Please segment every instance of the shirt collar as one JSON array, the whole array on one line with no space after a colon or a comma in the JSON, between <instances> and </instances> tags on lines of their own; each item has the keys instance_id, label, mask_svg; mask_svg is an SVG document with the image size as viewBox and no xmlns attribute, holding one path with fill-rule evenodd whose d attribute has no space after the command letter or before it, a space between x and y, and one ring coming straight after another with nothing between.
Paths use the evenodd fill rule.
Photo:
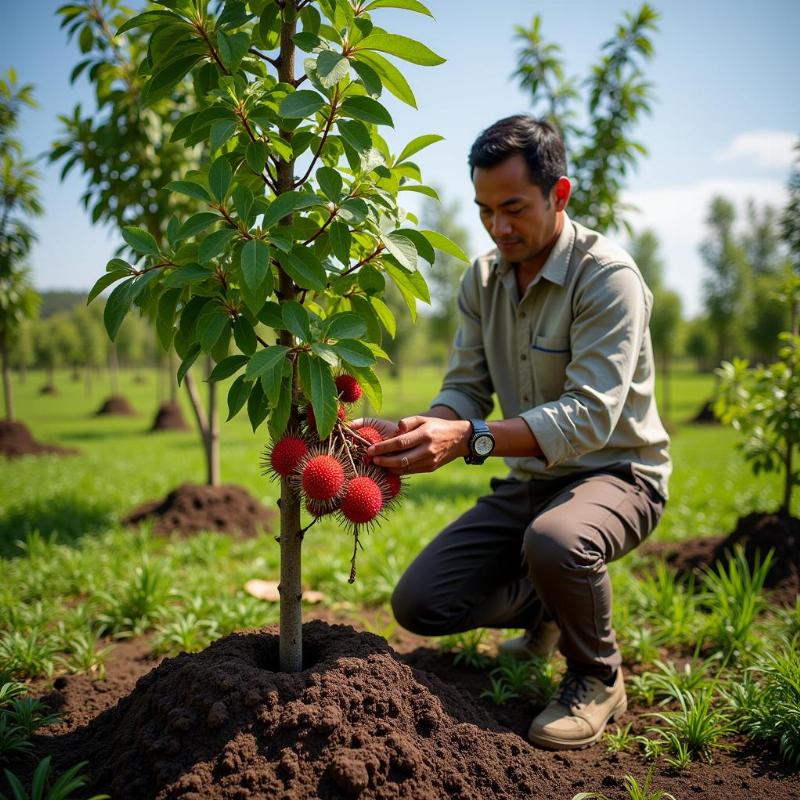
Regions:
<instances>
[{"instance_id":1,"label":"shirt collar","mask_svg":"<svg viewBox=\"0 0 800 800\"><path fill-rule=\"evenodd\" d=\"M535 278L534 282L543 278L561 286L565 284L571 255L575 237L574 227L568 215L564 211L564 223L560 234L544 265ZM496 250L492 262L492 266L501 277L512 269L513 263L505 260L500 251Z\"/></svg>"}]
</instances>

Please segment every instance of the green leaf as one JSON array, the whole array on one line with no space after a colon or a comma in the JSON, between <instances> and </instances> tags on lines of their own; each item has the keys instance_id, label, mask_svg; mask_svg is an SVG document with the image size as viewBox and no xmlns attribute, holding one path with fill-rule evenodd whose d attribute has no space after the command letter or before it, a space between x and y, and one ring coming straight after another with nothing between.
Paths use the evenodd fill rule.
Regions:
<instances>
[{"instance_id":1,"label":"green leaf","mask_svg":"<svg viewBox=\"0 0 800 800\"><path fill-rule=\"evenodd\" d=\"M107 299L104 309L104 323L110 339L114 340L124 318L130 309L133 298L133 294L134 278L129 278L116 286Z\"/></svg>"},{"instance_id":2,"label":"green leaf","mask_svg":"<svg viewBox=\"0 0 800 800\"><path fill-rule=\"evenodd\" d=\"M379 412L382 406L382 389L378 378L375 372L372 368L361 368L350 365L348 370L359 382L363 391L376 413Z\"/></svg>"},{"instance_id":3,"label":"green leaf","mask_svg":"<svg viewBox=\"0 0 800 800\"><path fill-rule=\"evenodd\" d=\"M390 308L378 297L373 296L369 298L369 302L380 320L382 324L392 338L396 337L396 320Z\"/></svg>"},{"instance_id":4,"label":"green leaf","mask_svg":"<svg viewBox=\"0 0 800 800\"><path fill-rule=\"evenodd\" d=\"M218 46L220 58L225 66L232 72L235 72L244 56L247 52L250 46L250 35L244 31L240 31L233 34L228 34L218 30Z\"/></svg>"},{"instance_id":5,"label":"green leaf","mask_svg":"<svg viewBox=\"0 0 800 800\"><path fill-rule=\"evenodd\" d=\"M301 352L299 356L299 368L300 378L306 392L310 398L320 439L325 439L331 432L337 420L338 404L336 388L331 372L330 366L323 360L317 357L310 356L307 352Z\"/></svg>"},{"instance_id":6,"label":"green leaf","mask_svg":"<svg viewBox=\"0 0 800 800\"><path fill-rule=\"evenodd\" d=\"M333 202L338 203L342 193L343 182L341 174L336 170L329 167L322 167L316 171L316 179L320 188L327 198Z\"/></svg>"},{"instance_id":7,"label":"green leaf","mask_svg":"<svg viewBox=\"0 0 800 800\"><path fill-rule=\"evenodd\" d=\"M333 367L338 367L339 363L339 359L332 346L316 342L311 345L311 349L313 353L324 360Z\"/></svg>"},{"instance_id":8,"label":"green leaf","mask_svg":"<svg viewBox=\"0 0 800 800\"><path fill-rule=\"evenodd\" d=\"M262 388L260 381L256 381L250 391L250 397L247 398L247 414L254 434L260 424L266 419L269 412L269 404Z\"/></svg>"},{"instance_id":9,"label":"green leaf","mask_svg":"<svg viewBox=\"0 0 800 800\"><path fill-rule=\"evenodd\" d=\"M364 61L354 59L351 63L351 65L361 81L368 95L377 98L382 94L383 86L380 77L376 71Z\"/></svg>"},{"instance_id":10,"label":"green leaf","mask_svg":"<svg viewBox=\"0 0 800 800\"><path fill-rule=\"evenodd\" d=\"M124 33L135 28L162 21L166 18L170 18L181 23L184 22L183 18L171 11L161 10L155 10L138 14L125 21L117 30L115 35L119 36Z\"/></svg>"},{"instance_id":11,"label":"green leaf","mask_svg":"<svg viewBox=\"0 0 800 800\"><path fill-rule=\"evenodd\" d=\"M445 140L443 136L434 134L418 136L406 145L394 163L399 164L418 152L434 143Z\"/></svg>"},{"instance_id":12,"label":"green leaf","mask_svg":"<svg viewBox=\"0 0 800 800\"><path fill-rule=\"evenodd\" d=\"M376 50L390 54L414 64L425 66L434 66L444 63L445 59L439 56L423 44L410 38L394 34L374 32L357 44L357 51L366 50Z\"/></svg>"},{"instance_id":13,"label":"green leaf","mask_svg":"<svg viewBox=\"0 0 800 800\"><path fill-rule=\"evenodd\" d=\"M366 264L358 270L358 279L359 287L368 295L373 295L383 292L385 288L385 279L382 273L370 264Z\"/></svg>"},{"instance_id":14,"label":"green leaf","mask_svg":"<svg viewBox=\"0 0 800 800\"><path fill-rule=\"evenodd\" d=\"M372 341L381 341L382 333L380 322L376 313L366 298L360 295L351 295L350 300L351 307L361 318L367 327L367 334L361 339Z\"/></svg>"},{"instance_id":15,"label":"green leaf","mask_svg":"<svg viewBox=\"0 0 800 800\"><path fill-rule=\"evenodd\" d=\"M229 245L238 234L237 230L229 228L224 228L211 233L200 242L198 250L198 260L203 263L208 263L215 257L225 251Z\"/></svg>"},{"instance_id":16,"label":"green leaf","mask_svg":"<svg viewBox=\"0 0 800 800\"><path fill-rule=\"evenodd\" d=\"M340 53L330 50L323 50L317 58L317 71L321 84L328 90L349 74L349 62L347 58Z\"/></svg>"},{"instance_id":17,"label":"green leaf","mask_svg":"<svg viewBox=\"0 0 800 800\"><path fill-rule=\"evenodd\" d=\"M179 386L182 382L186 374L198 357L201 351L200 345L197 343L193 343L190 347L186 355L179 366L177 373L177 380Z\"/></svg>"},{"instance_id":18,"label":"green leaf","mask_svg":"<svg viewBox=\"0 0 800 800\"><path fill-rule=\"evenodd\" d=\"M165 185L164 189L173 192L182 194L204 202L209 202L211 198L205 188L195 183L188 181L173 181Z\"/></svg>"},{"instance_id":19,"label":"green leaf","mask_svg":"<svg viewBox=\"0 0 800 800\"><path fill-rule=\"evenodd\" d=\"M164 286L171 289L185 286L189 284L199 282L212 277L214 273L210 270L198 264L192 263L187 265L179 267L171 271L164 281Z\"/></svg>"},{"instance_id":20,"label":"green leaf","mask_svg":"<svg viewBox=\"0 0 800 800\"><path fill-rule=\"evenodd\" d=\"M413 243L406 237L393 233L381 237L382 242L391 255L395 257L400 264L407 269L413 271L417 269L417 250Z\"/></svg>"},{"instance_id":21,"label":"green leaf","mask_svg":"<svg viewBox=\"0 0 800 800\"><path fill-rule=\"evenodd\" d=\"M413 108L417 108L416 99L410 86L400 70L386 58L374 52L362 51L357 54L357 59L375 71L384 86L393 95Z\"/></svg>"},{"instance_id":22,"label":"green leaf","mask_svg":"<svg viewBox=\"0 0 800 800\"><path fill-rule=\"evenodd\" d=\"M312 116L327 102L321 95L314 91L310 90L300 90L286 96L281 103L279 107L279 115L285 119L301 119Z\"/></svg>"},{"instance_id":23,"label":"green leaf","mask_svg":"<svg viewBox=\"0 0 800 800\"><path fill-rule=\"evenodd\" d=\"M438 193L433 188L423 185L405 184L398 187L398 191L409 191L419 193L438 201L440 200Z\"/></svg>"},{"instance_id":24,"label":"green leaf","mask_svg":"<svg viewBox=\"0 0 800 800\"><path fill-rule=\"evenodd\" d=\"M290 191L281 194L272 201L264 215L264 219L262 225L262 229L268 229L276 224L289 214L295 211L313 206L319 204L319 199L314 195L303 192L295 191Z\"/></svg>"},{"instance_id":25,"label":"green leaf","mask_svg":"<svg viewBox=\"0 0 800 800\"><path fill-rule=\"evenodd\" d=\"M459 246L447 237L439 232L427 230L421 230L420 232L428 241L433 247L466 263L470 263L470 259Z\"/></svg>"},{"instance_id":26,"label":"green leaf","mask_svg":"<svg viewBox=\"0 0 800 800\"><path fill-rule=\"evenodd\" d=\"M280 391L274 401L270 400L273 406L268 422L268 428L273 441L279 439L283 434L287 426L291 411L292 388L290 379L281 379L279 386Z\"/></svg>"},{"instance_id":27,"label":"green leaf","mask_svg":"<svg viewBox=\"0 0 800 800\"><path fill-rule=\"evenodd\" d=\"M350 117L372 124L394 126L393 120L386 108L377 101L369 97L363 96L352 96L345 98L341 106L341 111L343 115Z\"/></svg>"},{"instance_id":28,"label":"green leaf","mask_svg":"<svg viewBox=\"0 0 800 800\"><path fill-rule=\"evenodd\" d=\"M259 323L260 322L275 330L283 330L283 321L279 304L272 301L267 301L258 314Z\"/></svg>"},{"instance_id":29,"label":"green leaf","mask_svg":"<svg viewBox=\"0 0 800 800\"><path fill-rule=\"evenodd\" d=\"M223 380L234 374L246 364L248 360L247 356L241 355L233 355L224 359L215 366L208 377L208 382L214 382Z\"/></svg>"},{"instance_id":30,"label":"green leaf","mask_svg":"<svg viewBox=\"0 0 800 800\"><path fill-rule=\"evenodd\" d=\"M263 374L272 369L278 364L281 364L289 349L283 345L271 345L270 347L262 349L256 352L250 359L245 372L245 377L251 380L259 378Z\"/></svg>"},{"instance_id":31,"label":"green leaf","mask_svg":"<svg viewBox=\"0 0 800 800\"><path fill-rule=\"evenodd\" d=\"M122 228L122 237L129 246L138 253L142 255L150 255L155 256L159 255L159 249L155 239L150 233L143 229L135 227L126 226Z\"/></svg>"},{"instance_id":32,"label":"green leaf","mask_svg":"<svg viewBox=\"0 0 800 800\"><path fill-rule=\"evenodd\" d=\"M364 7L364 11L369 11L378 8L394 8L413 11L433 17L432 13L418 0L374 0Z\"/></svg>"},{"instance_id":33,"label":"green leaf","mask_svg":"<svg viewBox=\"0 0 800 800\"><path fill-rule=\"evenodd\" d=\"M366 326L364 322L358 315L351 312L340 312L333 315L326 320L323 329L323 338L336 340L341 339L358 339L363 337L366 333Z\"/></svg>"},{"instance_id":34,"label":"green leaf","mask_svg":"<svg viewBox=\"0 0 800 800\"><path fill-rule=\"evenodd\" d=\"M227 421L231 420L241 409L250 396L252 385L246 381L244 375L240 375L233 383L229 389L227 398L228 408L228 414Z\"/></svg>"},{"instance_id":35,"label":"green leaf","mask_svg":"<svg viewBox=\"0 0 800 800\"><path fill-rule=\"evenodd\" d=\"M263 173L269 153L269 149L266 143L259 140L249 142L246 151L246 162L249 168L255 173L260 175Z\"/></svg>"},{"instance_id":36,"label":"green leaf","mask_svg":"<svg viewBox=\"0 0 800 800\"><path fill-rule=\"evenodd\" d=\"M241 249L241 266L243 278L249 288L254 289L260 286L269 267L270 249L264 241L259 239L249 239Z\"/></svg>"},{"instance_id":37,"label":"green leaf","mask_svg":"<svg viewBox=\"0 0 800 800\"><path fill-rule=\"evenodd\" d=\"M202 232L216 222L220 221L221 217L214 213L210 212L201 212L192 216L183 223L179 229L175 241L179 241L193 237Z\"/></svg>"},{"instance_id":38,"label":"green leaf","mask_svg":"<svg viewBox=\"0 0 800 800\"><path fill-rule=\"evenodd\" d=\"M89 293L87 300L87 305L104 289L113 283L123 278L132 276L130 269L120 269L106 273L97 280Z\"/></svg>"},{"instance_id":39,"label":"green leaf","mask_svg":"<svg viewBox=\"0 0 800 800\"><path fill-rule=\"evenodd\" d=\"M329 240L333 254L341 263L345 265L349 264L350 251L352 242L352 238L349 227L345 223L336 221L329 228Z\"/></svg>"},{"instance_id":40,"label":"green leaf","mask_svg":"<svg viewBox=\"0 0 800 800\"><path fill-rule=\"evenodd\" d=\"M248 308L254 315L258 315L262 308L268 296L272 294L274 287L274 278L272 269L269 268L265 271L263 281L256 287L252 288L246 283L242 281L240 288L243 297Z\"/></svg>"},{"instance_id":41,"label":"green leaf","mask_svg":"<svg viewBox=\"0 0 800 800\"><path fill-rule=\"evenodd\" d=\"M387 259L384 262L384 267L387 273L392 279L403 297L409 310L412 321L416 321L417 312L415 288L410 280L411 274L417 273L411 273Z\"/></svg>"},{"instance_id":42,"label":"green leaf","mask_svg":"<svg viewBox=\"0 0 800 800\"><path fill-rule=\"evenodd\" d=\"M235 122L230 120L220 120L211 126L209 145L211 152L216 151L229 141L237 131L237 126Z\"/></svg>"},{"instance_id":43,"label":"green leaf","mask_svg":"<svg viewBox=\"0 0 800 800\"><path fill-rule=\"evenodd\" d=\"M302 288L322 291L327 283L327 275L320 261L314 254L310 248L300 245L296 245L291 252L280 256L279 260L283 268L296 284Z\"/></svg>"},{"instance_id":44,"label":"green leaf","mask_svg":"<svg viewBox=\"0 0 800 800\"><path fill-rule=\"evenodd\" d=\"M256 351L257 345L257 339L253 327L245 317L240 315L238 316L233 325L234 340L239 348L245 355L250 356Z\"/></svg>"},{"instance_id":45,"label":"green leaf","mask_svg":"<svg viewBox=\"0 0 800 800\"><path fill-rule=\"evenodd\" d=\"M212 305L202 313L198 321L199 342L203 352L209 353L217 342L230 321L229 315L216 305Z\"/></svg>"},{"instance_id":46,"label":"green leaf","mask_svg":"<svg viewBox=\"0 0 800 800\"><path fill-rule=\"evenodd\" d=\"M404 237L410 240L415 247L419 256L424 259L430 264L434 264L436 256L434 249L422 233L416 229L404 228L393 232L395 235Z\"/></svg>"},{"instance_id":47,"label":"green leaf","mask_svg":"<svg viewBox=\"0 0 800 800\"><path fill-rule=\"evenodd\" d=\"M187 74L202 57L198 54L191 54L171 62L150 79L145 86L143 102L147 104L157 97L161 93L175 85Z\"/></svg>"},{"instance_id":48,"label":"green leaf","mask_svg":"<svg viewBox=\"0 0 800 800\"><path fill-rule=\"evenodd\" d=\"M337 127L343 140L358 153L368 152L372 146L372 141L369 131L362 122L337 119Z\"/></svg>"},{"instance_id":49,"label":"green leaf","mask_svg":"<svg viewBox=\"0 0 800 800\"><path fill-rule=\"evenodd\" d=\"M162 347L166 350L170 347L174 333L174 324L177 311L177 306L181 293L181 289L172 289L164 292L159 299L157 308L156 323L157 334Z\"/></svg>"},{"instance_id":50,"label":"green leaf","mask_svg":"<svg viewBox=\"0 0 800 800\"><path fill-rule=\"evenodd\" d=\"M281 305L282 318L286 329L290 331L293 335L305 342L310 342L312 338L310 327L310 320L308 312L303 305L296 301L285 300Z\"/></svg>"},{"instance_id":51,"label":"green leaf","mask_svg":"<svg viewBox=\"0 0 800 800\"><path fill-rule=\"evenodd\" d=\"M209 186L216 200L221 203L225 199L232 180L232 170L229 159L225 156L220 156L210 165L208 176Z\"/></svg>"},{"instance_id":52,"label":"green leaf","mask_svg":"<svg viewBox=\"0 0 800 800\"><path fill-rule=\"evenodd\" d=\"M354 339L342 339L332 346L342 360L351 365L359 367L365 367L372 366L375 362L375 358L371 350L360 342Z\"/></svg>"}]
</instances>

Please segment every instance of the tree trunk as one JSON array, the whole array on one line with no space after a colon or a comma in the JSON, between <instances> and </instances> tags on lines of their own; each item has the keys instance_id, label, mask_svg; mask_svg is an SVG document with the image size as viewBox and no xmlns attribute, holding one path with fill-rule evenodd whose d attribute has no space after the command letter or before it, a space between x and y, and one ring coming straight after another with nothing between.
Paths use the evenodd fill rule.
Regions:
<instances>
[{"instance_id":1,"label":"tree trunk","mask_svg":"<svg viewBox=\"0 0 800 800\"><path fill-rule=\"evenodd\" d=\"M217 409L217 382L208 382L208 405L207 426L205 438L205 445L207 472L207 484L213 486L220 486L220 452L219 441L220 437L219 428L219 421ZM209 357L207 364L207 374L210 374L214 364Z\"/></svg>"},{"instance_id":2,"label":"tree trunk","mask_svg":"<svg viewBox=\"0 0 800 800\"><path fill-rule=\"evenodd\" d=\"M116 345L112 343L109 348L109 364L112 395L119 395L119 365Z\"/></svg>"},{"instance_id":3,"label":"tree trunk","mask_svg":"<svg viewBox=\"0 0 800 800\"><path fill-rule=\"evenodd\" d=\"M7 340L4 335L0 337L0 355L2 359L2 374L5 404L5 409L6 419L9 423L14 421L14 416L12 390L10 369Z\"/></svg>"},{"instance_id":4,"label":"tree trunk","mask_svg":"<svg viewBox=\"0 0 800 800\"><path fill-rule=\"evenodd\" d=\"M171 402L176 403L178 402L177 393L177 388L175 360L174 352L170 349L168 356L168 367L169 389L169 398Z\"/></svg>"},{"instance_id":5,"label":"tree trunk","mask_svg":"<svg viewBox=\"0 0 800 800\"><path fill-rule=\"evenodd\" d=\"M280 605L279 654L280 670L288 672L302 671L302 617L301 556L302 534L300 528L300 502L286 477L281 480L280 577ZM296 30L296 17L288 21L284 19L281 26L279 69L279 81L290 84L294 84L295 56L295 47L292 39ZM277 195L292 190L294 183L294 160L286 161L279 159L277 169ZM293 282L281 268L279 285L283 301L293 300L296 294ZM297 383L296 362L293 366L293 393L289 425L297 423L297 397L295 390ZM280 343L288 347L294 347L293 335L288 331L280 331ZM290 143L293 135L291 131L281 131L280 135ZM280 222L284 225L291 225L292 219L291 214Z\"/></svg>"},{"instance_id":6,"label":"tree trunk","mask_svg":"<svg viewBox=\"0 0 800 800\"><path fill-rule=\"evenodd\" d=\"M183 382L186 388L192 410L194 414L204 451L206 453L206 445L208 422L190 369L185 376Z\"/></svg>"}]
</instances>

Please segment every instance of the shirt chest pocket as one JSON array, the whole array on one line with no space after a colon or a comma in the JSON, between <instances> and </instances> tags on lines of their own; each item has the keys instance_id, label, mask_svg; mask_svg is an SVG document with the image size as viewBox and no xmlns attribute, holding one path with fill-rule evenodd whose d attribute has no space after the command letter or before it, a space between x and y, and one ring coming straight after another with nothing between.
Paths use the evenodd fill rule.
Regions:
<instances>
[{"instance_id":1,"label":"shirt chest pocket","mask_svg":"<svg viewBox=\"0 0 800 800\"><path fill-rule=\"evenodd\" d=\"M534 400L536 405L558 399L564 391L566 376L566 369L571 359L571 352L568 338L562 337L535 336L531 345L531 358L533 374L533 380Z\"/></svg>"}]
</instances>

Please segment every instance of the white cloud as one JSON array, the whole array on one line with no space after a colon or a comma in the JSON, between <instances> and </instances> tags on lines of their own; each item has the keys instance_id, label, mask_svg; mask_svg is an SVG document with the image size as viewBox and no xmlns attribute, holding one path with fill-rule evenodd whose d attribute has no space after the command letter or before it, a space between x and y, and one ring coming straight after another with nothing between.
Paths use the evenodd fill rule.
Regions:
<instances>
[{"instance_id":1,"label":"white cloud","mask_svg":"<svg viewBox=\"0 0 800 800\"><path fill-rule=\"evenodd\" d=\"M650 227L658 236L665 265L665 283L679 292L683 300L685 315L695 315L701 308L701 286L704 268L698 249L706 233L705 221L712 197L721 194L734 203L743 220L747 199L753 199L759 207L767 204L780 208L786 204L788 197L785 185L779 180L764 179L758 180L712 179L690 184L628 192L623 199L639 208L639 213L631 213L628 218L636 231Z\"/></svg>"},{"instance_id":2,"label":"white cloud","mask_svg":"<svg viewBox=\"0 0 800 800\"><path fill-rule=\"evenodd\" d=\"M795 156L794 147L797 141L797 134L789 131L771 130L755 130L737 134L725 149L716 154L715 160L720 162L735 161L747 161L755 166L770 169L788 169L793 163Z\"/></svg>"}]
</instances>

